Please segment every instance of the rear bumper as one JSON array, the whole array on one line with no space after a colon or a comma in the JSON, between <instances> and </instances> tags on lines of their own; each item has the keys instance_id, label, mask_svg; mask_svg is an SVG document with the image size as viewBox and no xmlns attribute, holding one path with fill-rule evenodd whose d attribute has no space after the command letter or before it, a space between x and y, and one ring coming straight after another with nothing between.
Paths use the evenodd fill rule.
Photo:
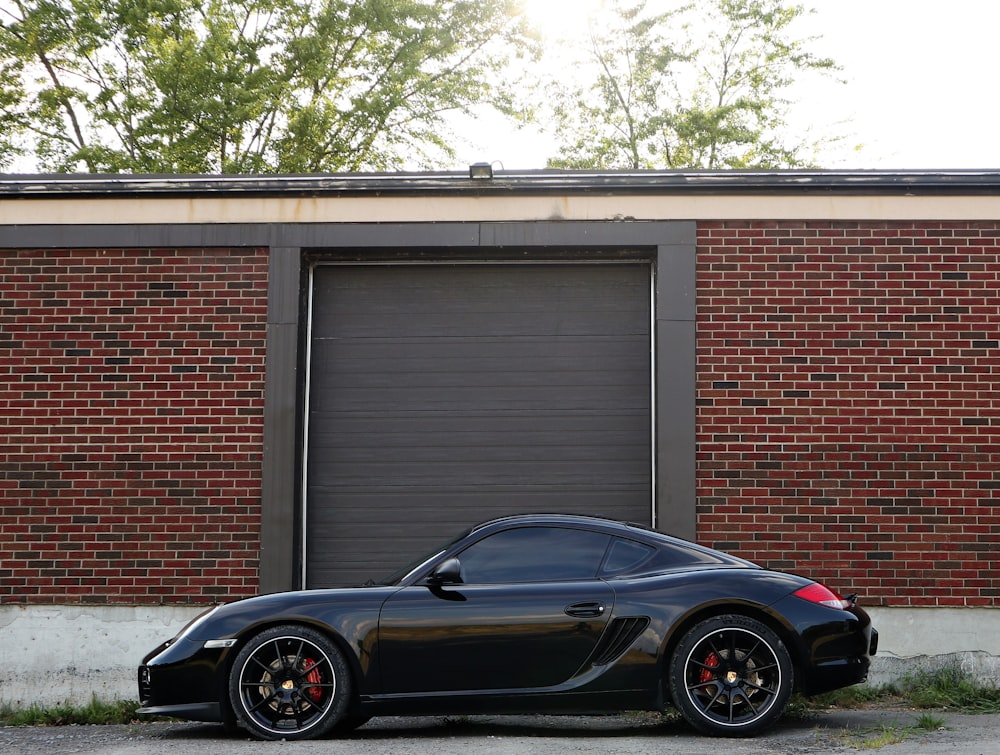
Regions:
<instances>
[{"instance_id":1,"label":"rear bumper","mask_svg":"<svg viewBox=\"0 0 1000 755\"><path fill-rule=\"evenodd\" d=\"M877 652L878 640L878 632L871 624L867 613L857 607L850 611L859 621L840 637L832 638L826 646L828 650L837 649L833 654L841 657L825 657L819 658L800 685L804 694L813 695L861 683L867 680L871 663L871 658Z\"/></svg>"},{"instance_id":2,"label":"rear bumper","mask_svg":"<svg viewBox=\"0 0 1000 755\"><path fill-rule=\"evenodd\" d=\"M870 666L870 660L868 656L855 659L847 659L825 663L815 667L808 672L808 678L802 680L801 689L804 694L809 696L846 687L866 681Z\"/></svg>"},{"instance_id":3,"label":"rear bumper","mask_svg":"<svg viewBox=\"0 0 1000 755\"><path fill-rule=\"evenodd\" d=\"M790 621L796 648L797 689L806 695L813 695L860 683L867 679L872 657L877 650L878 634L872 626L870 618L863 609L855 605L846 610L818 605L791 595L774 604L779 613Z\"/></svg>"}]
</instances>

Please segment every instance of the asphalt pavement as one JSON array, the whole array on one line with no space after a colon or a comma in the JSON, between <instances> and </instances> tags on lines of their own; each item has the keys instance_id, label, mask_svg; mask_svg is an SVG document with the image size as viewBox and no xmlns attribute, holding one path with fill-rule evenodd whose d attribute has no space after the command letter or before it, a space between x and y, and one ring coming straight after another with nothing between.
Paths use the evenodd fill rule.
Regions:
<instances>
[{"instance_id":1,"label":"asphalt pavement","mask_svg":"<svg viewBox=\"0 0 1000 755\"><path fill-rule=\"evenodd\" d=\"M770 731L753 739L721 740L702 737L680 720L650 715L581 716L505 716L445 718L377 718L347 737L310 742L258 742L240 734L228 735L220 726L192 723L150 723L112 726L0 727L0 751L20 755L62 755L70 753L100 753L104 755L157 755L161 754L250 755L321 753L332 755L421 754L446 755L575 755L601 753L703 755L708 752L738 752L742 755L797 755L801 753L854 753L865 750L892 755L929 754L996 755L1000 752L1000 715L973 715L901 709L841 710L786 718ZM923 712L943 722L941 727L929 731L916 725Z\"/></svg>"}]
</instances>

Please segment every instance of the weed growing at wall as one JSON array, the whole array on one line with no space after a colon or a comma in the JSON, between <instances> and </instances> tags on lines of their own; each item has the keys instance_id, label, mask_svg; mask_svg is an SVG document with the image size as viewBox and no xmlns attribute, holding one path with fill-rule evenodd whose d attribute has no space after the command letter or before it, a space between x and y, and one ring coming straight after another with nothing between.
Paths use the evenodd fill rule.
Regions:
<instances>
[{"instance_id":1,"label":"weed growing at wall","mask_svg":"<svg viewBox=\"0 0 1000 755\"><path fill-rule=\"evenodd\" d=\"M7 707L0 709L0 723L11 726L42 726L126 724L141 721L148 721L153 719L136 713L139 705L136 701L122 700L108 702L100 701L95 695L86 706L63 705L45 708L34 705L20 710Z\"/></svg>"}]
</instances>

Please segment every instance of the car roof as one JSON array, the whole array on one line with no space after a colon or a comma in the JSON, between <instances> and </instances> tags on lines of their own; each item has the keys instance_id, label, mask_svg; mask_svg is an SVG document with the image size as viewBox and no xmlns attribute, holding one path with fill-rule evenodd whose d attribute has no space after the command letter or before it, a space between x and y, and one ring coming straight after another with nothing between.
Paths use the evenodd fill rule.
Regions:
<instances>
[{"instance_id":1,"label":"car roof","mask_svg":"<svg viewBox=\"0 0 1000 755\"><path fill-rule=\"evenodd\" d=\"M537 526L541 525L572 526L601 530L605 533L644 540L651 544L672 544L695 550L713 554L725 561L741 564L756 566L750 562L733 555L655 530L646 525L592 516L554 513L539 513L514 515L497 518L482 523L473 527L467 532L467 536L492 530L498 530L521 526Z\"/></svg>"},{"instance_id":2,"label":"car roof","mask_svg":"<svg viewBox=\"0 0 1000 755\"><path fill-rule=\"evenodd\" d=\"M617 520L593 516L557 513L536 513L532 514L522 514L500 517L483 522L473 527L473 531L502 524L574 524L588 526L610 526L616 528L625 528L633 525Z\"/></svg>"},{"instance_id":3,"label":"car roof","mask_svg":"<svg viewBox=\"0 0 1000 755\"><path fill-rule=\"evenodd\" d=\"M593 516L556 513L539 513L537 514L521 514L496 518L472 527L468 534L480 532L487 529L499 529L514 526L549 525L574 526L599 529L624 535L640 535L660 540L674 541L690 545L697 545L685 540L663 533L641 524Z\"/></svg>"}]
</instances>

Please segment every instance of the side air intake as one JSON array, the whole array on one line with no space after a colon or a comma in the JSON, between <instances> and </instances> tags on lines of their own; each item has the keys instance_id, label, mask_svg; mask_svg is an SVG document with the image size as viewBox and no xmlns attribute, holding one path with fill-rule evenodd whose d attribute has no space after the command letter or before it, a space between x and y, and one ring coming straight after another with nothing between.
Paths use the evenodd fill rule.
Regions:
<instances>
[{"instance_id":1,"label":"side air intake","mask_svg":"<svg viewBox=\"0 0 1000 755\"><path fill-rule=\"evenodd\" d=\"M647 617L624 617L614 619L608 627L594 651L592 664L600 666L608 664L619 658L646 628L651 620Z\"/></svg>"}]
</instances>

